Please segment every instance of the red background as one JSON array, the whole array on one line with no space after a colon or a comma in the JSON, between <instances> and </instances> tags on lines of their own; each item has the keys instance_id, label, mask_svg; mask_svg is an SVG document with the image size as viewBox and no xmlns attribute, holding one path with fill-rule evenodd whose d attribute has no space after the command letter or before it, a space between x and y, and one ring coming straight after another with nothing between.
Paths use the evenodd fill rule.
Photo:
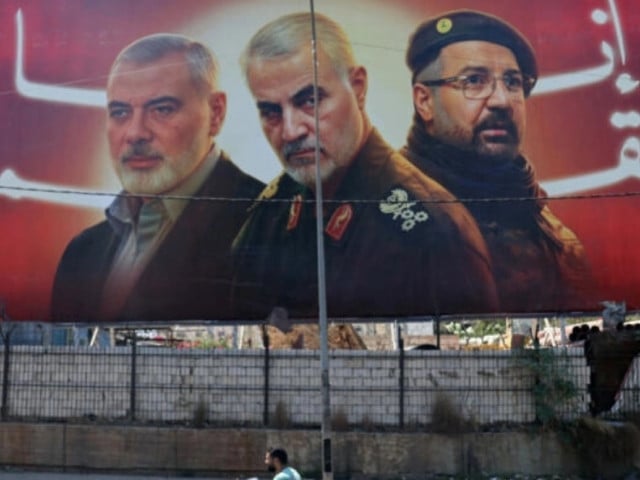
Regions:
<instances>
[{"instance_id":1,"label":"red background","mask_svg":"<svg viewBox=\"0 0 640 480\"><path fill-rule=\"evenodd\" d=\"M231 2L250 11L257 1L147 0L4 0L0 5L0 171L10 167L25 178L49 183L104 190L108 160L95 154L104 134L104 114L101 109L44 102L21 97L15 90L13 78L15 55L15 12L22 8L26 32L25 75L33 81L103 89L110 63L122 47L140 36L161 31L183 33L180 28L196 19L211 16ZM640 80L640 4L635 0L617 0L627 52L626 65L617 56L614 74L591 86L531 97L528 101L528 125L525 150L543 182L616 167L622 145L629 137L640 137L640 128L615 129L609 122L613 112L640 111L640 87L623 96L615 87L615 78L624 72ZM57 263L66 244L75 234L103 217L99 210L4 198L0 188L0 296L5 300L8 314L15 319L46 320L51 285ZM600 26L590 19L594 9L609 10L609 0L541 0L534 3L524 0L429 1L407 0L394 2L394 7L415 19L415 26L426 17L452 8L472 8L497 14L514 24L529 38L536 50L542 76L577 71L605 63L599 44L605 40L620 54L612 22ZM598 296L584 309L598 309L600 300L626 301L629 309L639 309L640 255L635 249L640 201L635 195L607 198L601 195L640 192L640 180L628 180L609 187L580 193L599 197L551 201L551 208L582 239L600 286ZM386 45L384 31L393 28L381 12L378 22L366 26L372 37L364 40L373 49L386 49L385 54L403 56L405 44ZM377 9L378 2L354 2L353 18L336 18L350 33L349 24L357 25L360 8ZM389 123L410 122L410 116L388 119ZM307 2L293 2L297 11L306 8ZM401 31L396 38L408 38L410 31ZM317 2L319 11L332 1ZM408 71L398 73L406 78L408 103ZM378 128L385 134L385 124L377 123ZM243 22L241 15L228 22Z\"/></svg>"}]
</instances>

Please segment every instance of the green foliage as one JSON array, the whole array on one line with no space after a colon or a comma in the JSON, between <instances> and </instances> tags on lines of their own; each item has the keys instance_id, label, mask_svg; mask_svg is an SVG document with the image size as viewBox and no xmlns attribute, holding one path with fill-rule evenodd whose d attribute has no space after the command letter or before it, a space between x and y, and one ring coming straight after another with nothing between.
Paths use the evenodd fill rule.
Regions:
<instances>
[{"instance_id":1,"label":"green foliage","mask_svg":"<svg viewBox=\"0 0 640 480\"><path fill-rule=\"evenodd\" d=\"M461 338L470 338L474 334L473 329L470 325L466 325L459 322L450 322L443 325L444 331L449 334L456 335Z\"/></svg>"},{"instance_id":2,"label":"green foliage","mask_svg":"<svg viewBox=\"0 0 640 480\"><path fill-rule=\"evenodd\" d=\"M483 337L489 335L493 335L504 334L506 331L506 327L504 319L498 319L494 320L479 320L468 322L448 322L442 326L444 331L449 334L453 334L458 336L461 338L468 338Z\"/></svg>"},{"instance_id":3,"label":"green foliage","mask_svg":"<svg viewBox=\"0 0 640 480\"><path fill-rule=\"evenodd\" d=\"M534 378L534 385L532 390L535 404L536 419L544 426L553 425L559 421L558 415L559 409L577 398L579 394L578 389L573 381L564 355L558 355L554 349L543 349L539 348L523 350L517 357L519 365L527 370Z\"/></svg>"}]
</instances>

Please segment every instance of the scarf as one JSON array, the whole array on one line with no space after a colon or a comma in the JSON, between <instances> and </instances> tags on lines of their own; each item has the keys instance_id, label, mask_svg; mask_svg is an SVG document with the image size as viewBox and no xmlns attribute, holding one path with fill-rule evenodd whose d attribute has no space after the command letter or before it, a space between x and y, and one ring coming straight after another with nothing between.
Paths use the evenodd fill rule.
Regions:
<instances>
[{"instance_id":1,"label":"scarf","mask_svg":"<svg viewBox=\"0 0 640 480\"><path fill-rule=\"evenodd\" d=\"M446 188L456 197L461 200L477 221L484 223L496 222L508 228L520 228L529 231L536 239L550 243L558 249L562 246L555 237L551 226L541 213L546 204L546 194L536 181L533 167L524 156L520 155L515 159L496 160L488 162L473 154L442 143L430 136L420 122L414 120L407 139L407 145L400 151L417 167Z\"/></svg>"}]
</instances>

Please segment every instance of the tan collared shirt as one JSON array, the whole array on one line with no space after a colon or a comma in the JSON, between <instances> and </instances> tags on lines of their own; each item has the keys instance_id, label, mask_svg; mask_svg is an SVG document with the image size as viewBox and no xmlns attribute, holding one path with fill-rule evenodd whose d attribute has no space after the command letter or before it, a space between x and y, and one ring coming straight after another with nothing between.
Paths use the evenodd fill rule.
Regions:
<instances>
[{"instance_id":1,"label":"tan collared shirt","mask_svg":"<svg viewBox=\"0 0 640 480\"><path fill-rule=\"evenodd\" d=\"M103 318L108 319L114 318L120 312L139 278L177 221L192 196L196 194L217 164L221 151L215 144L205 160L190 177L177 188L161 197L145 201L138 197L118 196L106 211L107 219L121 239L103 290L100 309Z\"/></svg>"}]
</instances>

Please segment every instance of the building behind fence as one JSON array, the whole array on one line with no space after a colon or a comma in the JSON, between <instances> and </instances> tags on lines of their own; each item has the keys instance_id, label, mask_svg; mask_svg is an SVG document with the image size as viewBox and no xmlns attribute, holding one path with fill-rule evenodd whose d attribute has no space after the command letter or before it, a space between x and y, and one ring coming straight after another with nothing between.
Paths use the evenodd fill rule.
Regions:
<instances>
[{"instance_id":1,"label":"building behind fence","mask_svg":"<svg viewBox=\"0 0 640 480\"><path fill-rule=\"evenodd\" d=\"M318 351L251 349L187 349L144 347L134 345L113 347L33 346L18 345L2 349L2 419L61 421L85 421L175 423L196 425L314 427L321 423L320 359ZM535 350L515 351L332 351L330 356L331 405L333 417L347 427L423 428L432 423L435 404L445 398L462 416L478 425L509 423L530 423L540 419L540 401L547 401L561 418L571 419L588 413L588 392L589 371L581 347L543 350L553 355L536 356ZM637 357L614 413L637 412L640 404L640 365ZM573 394L553 398L554 391L539 391L550 375L556 379L565 379L575 387Z\"/></svg>"}]
</instances>

